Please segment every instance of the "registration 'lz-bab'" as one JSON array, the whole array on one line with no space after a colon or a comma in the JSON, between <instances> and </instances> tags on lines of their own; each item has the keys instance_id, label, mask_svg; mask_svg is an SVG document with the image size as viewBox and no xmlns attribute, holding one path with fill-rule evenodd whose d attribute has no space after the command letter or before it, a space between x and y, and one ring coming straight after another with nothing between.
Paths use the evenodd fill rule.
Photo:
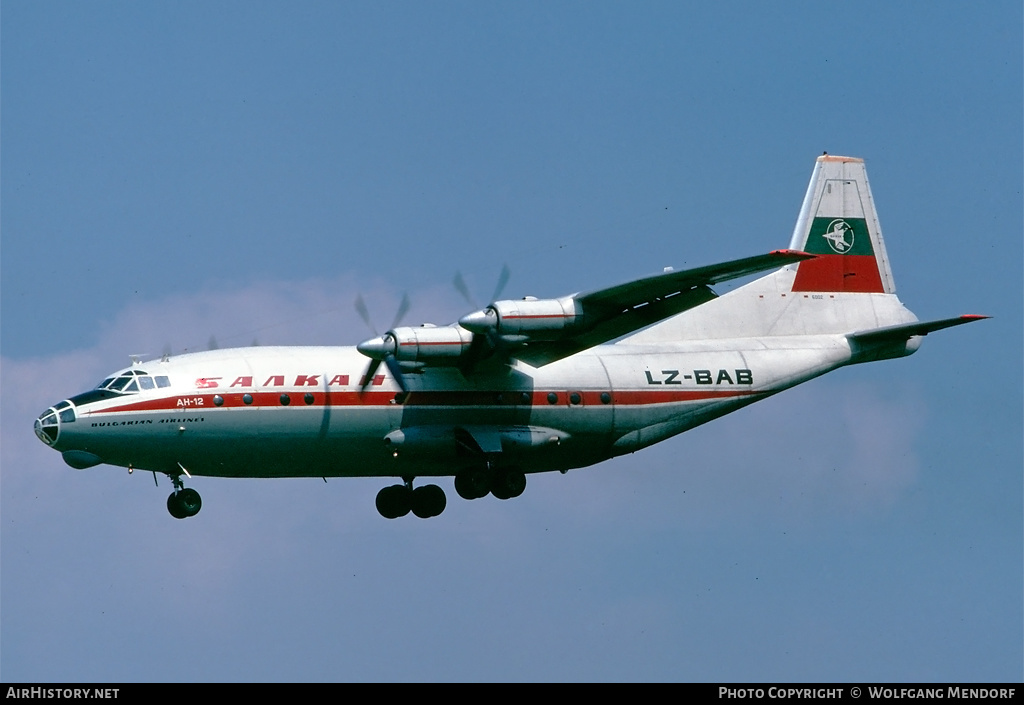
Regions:
<instances>
[{"instance_id":1,"label":"registration 'lz-bab'","mask_svg":"<svg viewBox=\"0 0 1024 705\"><path fill-rule=\"evenodd\" d=\"M447 505L444 491L436 484L413 485L417 478L453 477L456 491L462 498L512 498L524 492L527 474L582 467L643 448L844 365L910 355L930 332L984 318L968 315L922 323L899 301L862 159L823 155L817 159L789 249L684 271L670 271L605 289L553 299L499 300L449 326L398 327L355 347L258 347L216 350L136 363L104 380L97 388L56 404L36 419L34 432L76 469L108 464L167 474L175 487L166 504L174 518L194 516L202 506L198 492L183 485L183 477L389 477L403 480L380 490L375 503L384 517L439 515ZM716 283L767 270L776 270L720 297L709 287Z\"/></svg>"}]
</instances>

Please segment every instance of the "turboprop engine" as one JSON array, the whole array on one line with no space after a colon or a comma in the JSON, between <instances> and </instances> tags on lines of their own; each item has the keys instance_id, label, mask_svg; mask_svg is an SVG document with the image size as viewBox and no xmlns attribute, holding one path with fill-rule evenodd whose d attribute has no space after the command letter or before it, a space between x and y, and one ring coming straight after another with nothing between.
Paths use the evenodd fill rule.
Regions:
<instances>
[{"instance_id":1,"label":"turboprop engine","mask_svg":"<svg viewBox=\"0 0 1024 705\"><path fill-rule=\"evenodd\" d=\"M573 296L556 299L538 299L530 297L515 301L507 300L494 302L484 309L464 316L459 320L459 324L470 331L484 335L496 334L508 342L542 341L557 340L576 325L582 322L583 309Z\"/></svg>"},{"instance_id":2,"label":"turboprop engine","mask_svg":"<svg viewBox=\"0 0 1024 705\"><path fill-rule=\"evenodd\" d=\"M357 350L368 357L377 360L384 360L391 357L400 362L443 364L447 361L454 365L472 343L472 333L456 325L439 327L428 324L417 327L402 327L391 330L382 336L365 341L357 345Z\"/></svg>"}]
</instances>

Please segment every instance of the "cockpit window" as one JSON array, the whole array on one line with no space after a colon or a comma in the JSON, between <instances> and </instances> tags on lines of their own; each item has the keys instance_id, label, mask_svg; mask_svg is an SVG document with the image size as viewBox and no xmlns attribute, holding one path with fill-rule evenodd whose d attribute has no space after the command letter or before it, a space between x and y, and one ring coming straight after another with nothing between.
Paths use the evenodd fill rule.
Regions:
<instances>
[{"instance_id":1,"label":"cockpit window","mask_svg":"<svg viewBox=\"0 0 1024 705\"><path fill-rule=\"evenodd\" d=\"M132 378L127 376L115 378L106 388L113 391L119 391L123 389L128 383Z\"/></svg>"},{"instance_id":2,"label":"cockpit window","mask_svg":"<svg viewBox=\"0 0 1024 705\"><path fill-rule=\"evenodd\" d=\"M95 389L120 394L128 394L151 390L158 388L166 388L171 386L168 376L150 376L140 370L128 370L115 377L108 378L99 384Z\"/></svg>"}]
</instances>

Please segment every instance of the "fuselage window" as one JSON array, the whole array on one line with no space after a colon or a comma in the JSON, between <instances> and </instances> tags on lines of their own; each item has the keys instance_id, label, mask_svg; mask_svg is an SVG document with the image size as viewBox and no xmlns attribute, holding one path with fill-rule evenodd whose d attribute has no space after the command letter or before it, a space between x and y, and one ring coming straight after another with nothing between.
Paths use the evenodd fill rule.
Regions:
<instances>
[{"instance_id":1,"label":"fuselage window","mask_svg":"<svg viewBox=\"0 0 1024 705\"><path fill-rule=\"evenodd\" d=\"M157 388L166 388L171 386L168 376L155 376L155 380Z\"/></svg>"},{"instance_id":2,"label":"fuselage window","mask_svg":"<svg viewBox=\"0 0 1024 705\"><path fill-rule=\"evenodd\" d=\"M138 377L139 384L142 390L151 390L155 388L155 384L152 378L148 376Z\"/></svg>"}]
</instances>

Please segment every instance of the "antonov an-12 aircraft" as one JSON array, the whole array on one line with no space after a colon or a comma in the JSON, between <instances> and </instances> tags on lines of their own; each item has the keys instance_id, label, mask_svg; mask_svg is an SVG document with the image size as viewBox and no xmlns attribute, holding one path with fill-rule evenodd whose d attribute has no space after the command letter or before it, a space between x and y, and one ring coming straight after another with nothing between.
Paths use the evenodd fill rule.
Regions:
<instances>
[{"instance_id":1,"label":"antonov an-12 aircraft","mask_svg":"<svg viewBox=\"0 0 1024 705\"><path fill-rule=\"evenodd\" d=\"M899 301L862 159L825 155L818 157L788 249L683 271L669 271L608 288L551 299L498 300L448 326L396 327L355 347L257 347L213 350L138 362L111 375L94 389L55 404L35 420L35 434L76 469L108 464L166 474L174 486L166 507L176 519L196 515L202 500L182 479L200 477L373 477L401 479L379 491L375 506L385 518L438 516L446 507L446 494L437 484L413 484L425 478L454 477L455 490L464 499L517 497L525 490L527 474L584 467L638 450L845 365L911 355L930 332L984 318L973 314L922 323ZM768 270L776 270L718 297L710 285Z\"/></svg>"}]
</instances>

